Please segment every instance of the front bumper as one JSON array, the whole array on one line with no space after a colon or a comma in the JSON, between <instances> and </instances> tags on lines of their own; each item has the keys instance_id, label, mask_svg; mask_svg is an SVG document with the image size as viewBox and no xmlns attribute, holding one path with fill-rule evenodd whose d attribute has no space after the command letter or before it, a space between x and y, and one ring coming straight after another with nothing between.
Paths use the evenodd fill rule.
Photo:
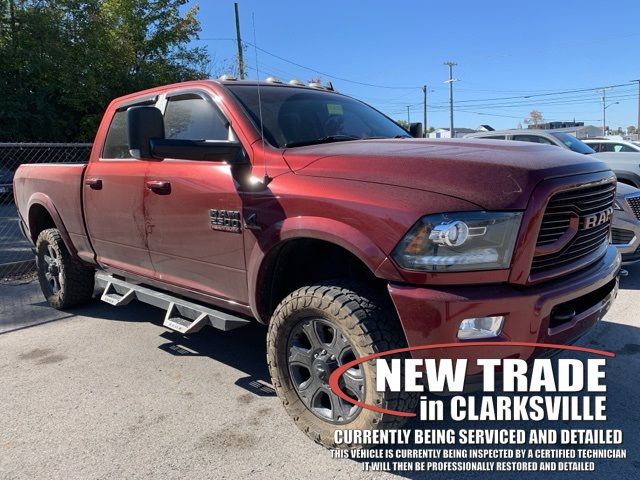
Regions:
<instances>
[{"instance_id":1,"label":"front bumper","mask_svg":"<svg viewBox=\"0 0 640 480\"><path fill-rule=\"evenodd\" d=\"M559 279L528 287L514 286L505 284L451 287L420 287L390 283L388 288L406 336L409 347L449 343L465 343L457 338L458 327L464 318L502 315L506 317L501 335L486 341L510 341L565 344L573 343L605 315L617 293L617 277L621 264L621 258L615 247L610 246L602 258L587 268ZM435 350L414 351L413 356L417 358L466 358L470 360L467 374L479 373L474 360L478 358L519 358L527 360L550 352L546 349L538 348L505 346L500 348L492 347L476 347ZM575 313L570 319L556 320L557 307L574 309Z\"/></svg>"}]
</instances>

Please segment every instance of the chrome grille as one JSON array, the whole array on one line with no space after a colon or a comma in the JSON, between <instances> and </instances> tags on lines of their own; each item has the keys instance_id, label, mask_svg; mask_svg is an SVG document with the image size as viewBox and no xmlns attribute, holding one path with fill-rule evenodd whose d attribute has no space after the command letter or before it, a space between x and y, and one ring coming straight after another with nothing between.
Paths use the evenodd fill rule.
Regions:
<instances>
[{"instance_id":1,"label":"chrome grille","mask_svg":"<svg viewBox=\"0 0 640 480\"><path fill-rule=\"evenodd\" d=\"M640 219L640 196L636 196L634 197L626 198L626 200L629 204L630 205L635 216L639 221Z\"/></svg>"},{"instance_id":2,"label":"chrome grille","mask_svg":"<svg viewBox=\"0 0 640 480\"><path fill-rule=\"evenodd\" d=\"M583 187L557 193L548 202L542 222L537 241L537 247L550 246L559 240L569 228L571 217L579 216L578 231L570 241L558 251L548 254L535 256L532 262L531 273L537 273L553 268L569 266L600 250L604 251L608 242L610 228L611 224L610 220L593 228L585 229L585 217L602 212L613 206L616 188L615 183L604 183L598 185Z\"/></svg>"}]
</instances>

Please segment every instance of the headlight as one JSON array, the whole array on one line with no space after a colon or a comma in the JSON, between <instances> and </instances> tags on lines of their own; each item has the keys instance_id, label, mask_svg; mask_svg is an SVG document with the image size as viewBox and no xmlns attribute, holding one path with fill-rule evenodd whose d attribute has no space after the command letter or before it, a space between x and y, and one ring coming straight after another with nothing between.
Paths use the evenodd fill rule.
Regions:
<instances>
[{"instance_id":1,"label":"headlight","mask_svg":"<svg viewBox=\"0 0 640 480\"><path fill-rule=\"evenodd\" d=\"M430 271L464 271L502 269L509 267L522 217L522 212L480 212L460 212L425 216L416 224L394 249L392 256L401 267L411 270Z\"/></svg>"}]
</instances>

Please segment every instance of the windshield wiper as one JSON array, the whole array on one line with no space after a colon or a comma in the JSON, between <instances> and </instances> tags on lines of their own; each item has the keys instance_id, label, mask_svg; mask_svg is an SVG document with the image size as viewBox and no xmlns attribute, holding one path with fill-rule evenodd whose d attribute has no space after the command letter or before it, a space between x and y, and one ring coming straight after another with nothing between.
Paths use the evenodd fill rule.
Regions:
<instances>
[{"instance_id":1,"label":"windshield wiper","mask_svg":"<svg viewBox=\"0 0 640 480\"><path fill-rule=\"evenodd\" d=\"M408 138L413 138L409 135L396 135L392 137L388 136L373 136L361 138L364 140L373 139L389 139Z\"/></svg>"},{"instance_id":2,"label":"windshield wiper","mask_svg":"<svg viewBox=\"0 0 640 480\"><path fill-rule=\"evenodd\" d=\"M297 147L311 145L344 141L357 140L362 139L359 137L347 135L330 135L317 139L286 143L284 146L288 148L293 147Z\"/></svg>"}]
</instances>

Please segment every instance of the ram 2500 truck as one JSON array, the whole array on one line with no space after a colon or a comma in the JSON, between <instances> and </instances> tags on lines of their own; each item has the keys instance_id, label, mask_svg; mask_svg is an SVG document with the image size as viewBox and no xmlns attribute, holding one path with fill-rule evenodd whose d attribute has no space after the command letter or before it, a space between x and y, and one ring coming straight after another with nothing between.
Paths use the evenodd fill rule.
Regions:
<instances>
[{"instance_id":1,"label":"ram 2500 truck","mask_svg":"<svg viewBox=\"0 0 640 480\"><path fill-rule=\"evenodd\" d=\"M50 306L64 309L91 300L95 281L103 288L102 299L115 306L137 299L167 309L164 325L187 334L207 325L226 330L257 320L267 325L267 357L273 385L289 414L313 440L332 446L335 428L372 429L396 425L402 418L353 405L332 392L328 380L332 371L351 360L398 347L477 341L511 341L563 344L575 341L604 315L617 291L620 256L608 241L616 178L606 165L589 157L542 145L460 140L434 141L412 138L392 120L362 102L324 88L268 82L217 80L170 85L116 99L110 104L99 127L88 164L22 165L15 175L15 197L24 234L35 244L39 281ZM405 393L376 391L373 361L348 369L341 381L343 391L359 401L393 410L412 409L411 398ZM463 357L531 358L543 352L534 347L479 348L456 349ZM430 352L414 351L417 359Z\"/></svg>"}]
</instances>

